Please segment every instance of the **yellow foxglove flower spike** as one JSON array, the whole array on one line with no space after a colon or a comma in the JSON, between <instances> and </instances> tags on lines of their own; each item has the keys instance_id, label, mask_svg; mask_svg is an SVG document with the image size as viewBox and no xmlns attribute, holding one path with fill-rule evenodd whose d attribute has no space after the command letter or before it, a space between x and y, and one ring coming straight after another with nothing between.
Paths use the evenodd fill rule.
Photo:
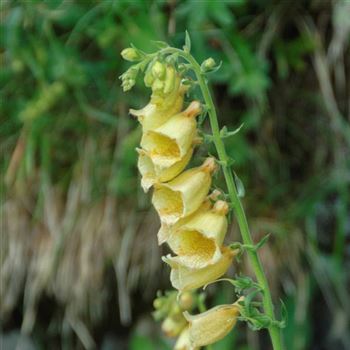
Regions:
<instances>
[{"instance_id":1,"label":"yellow foxglove flower spike","mask_svg":"<svg viewBox=\"0 0 350 350\"><path fill-rule=\"evenodd\" d=\"M209 210L211 208L211 204L209 200L206 199L201 205L198 210L194 212L194 213L179 220L174 224L170 225L163 222L162 223L157 235L158 239L158 244L160 245L166 242L173 233L177 231L180 227L184 225L189 221L196 215L201 212Z\"/></svg>"},{"instance_id":2,"label":"yellow foxglove flower spike","mask_svg":"<svg viewBox=\"0 0 350 350\"><path fill-rule=\"evenodd\" d=\"M209 345L214 343L225 337L233 328L235 325L240 312L240 307L236 302L235 304L221 305L215 307L197 315L191 315L187 312L183 313L189 324L189 336L192 347L197 347Z\"/></svg>"},{"instance_id":3,"label":"yellow foxglove flower spike","mask_svg":"<svg viewBox=\"0 0 350 350\"><path fill-rule=\"evenodd\" d=\"M238 250L232 250L226 247L222 247L222 254L219 260L215 264L209 265L203 268L197 269L190 268L175 259L169 255L167 257L163 257L163 261L169 264L171 268L171 272L170 277L172 285L174 288L180 291L187 291L199 288L209 283L214 281L224 275L228 269L232 262L233 258L238 252Z\"/></svg>"},{"instance_id":4,"label":"yellow foxglove flower spike","mask_svg":"<svg viewBox=\"0 0 350 350\"><path fill-rule=\"evenodd\" d=\"M186 110L170 118L169 120L159 127L155 129L145 131L141 140L141 146L148 154L154 164L161 168L166 168L170 167L181 160L188 152L192 146L197 135L197 126L195 118L201 111L200 103L197 101L193 101Z\"/></svg>"},{"instance_id":5,"label":"yellow foxglove flower spike","mask_svg":"<svg viewBox=\"0 0 350 350\"><path fill-rule=\"evenodd\" d=\"M153 184L160 182L166 182L171 180L182 172L189 162L193 153L193 148L190 148L185 156L177 162L168 168L163 168L158 166L153 163L151 158L149 157L148 152L142 149L136 149L139 154L138 164L138 168L142 176L141 185L144 191L148 192L149 188L153 186Z\"/></svg>"},{"instance_id":6,"label":"yellow foxglove flower spike","mask_svg":"<svg viewBox=\"0 0 350 350\"><path fill-rule=\"evenodd\" d=\"M178 220L187 216L195 212L203 202L207 195L211 185L211 173L216 169L215 160L212 158L207 158L203 164L199 167L190 169L184 172L174 179L167 183L159 183L154 185L154 191L152 199L152 202L159 215L162 222L169 225L175 224Z\"/></svg>"},{"instance_id":7,"label":"yellow foxglove flower spike","mask_svg":"<svg viewBox=\"0 0 350 350\"><path fill-rule=\"evenodd\" d=\"M182 85L166 96L160 96L152 93L151 101L143 108L139 110L131 109L129 111L130 114L136 117L141 124L144 132L148 130L152 130L160 126L166 122L169 118L178 113L182 110L185 91L186 92L188 88Z\"/></svg>"},{"instance_id":8,"label":"yellow foxglove flower spike","mask_svg":"<svg viewBox=\"0 0 350 350\"><path fill-rule=\"evenodd\" d=\"M216 202L213 208L209 210L199 212L179 228L168 238L167 243L174 253L178 255L172 259L177 261L190 268L202 268L208 265L216 263L221 257L221 247L227 231L228 224L226 216L229 208L227 203L221 200Z\"/></svg>"},{"instance_id":9,"label":"yellow foxglove flower spike","mask_svg":"<svg viewBox=\"0 0 350 350\"><path fill-rule=\"evenodd\" d=\"M199 350L199 347L193 347L191 343L189 327L187 326L181 333L178 339L175 344L174 349L175 350Z\"/></svg>"}]
</instances>

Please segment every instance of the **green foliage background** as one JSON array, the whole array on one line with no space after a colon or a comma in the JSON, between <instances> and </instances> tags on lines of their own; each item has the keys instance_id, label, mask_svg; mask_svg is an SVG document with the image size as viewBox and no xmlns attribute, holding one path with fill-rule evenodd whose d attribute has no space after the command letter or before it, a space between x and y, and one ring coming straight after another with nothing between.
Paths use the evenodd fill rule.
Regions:
<instances>
[{"instance_id":1,"label":"green foliage background","mask_svg":"<svg viewBox=\"0 0 350 350\"><path fill-rule=\"evenodd\" d=\"M317 349L345 349L350 347L349 328L350 186L350 112L349 57L350 9L348 0L328 1L279 0L183 1L3 0L1 4L0 140L1 154L1 270L2 339L9 347L20 338L18 330L22 328L22 341L36 349L124 348L139 349L170 348L148 317L157 288L168 288L168 271L160 265L160 252L156 244L157 217L149 209L149 198L139 191L135 148L139 141L140 133L135 121L128 116L128 107L139 108L147 102L149 92L140 84L129 94L122 93L118 76L129 66L120 58L120 51L131 43L145 51L155 50L153 40L162 40L181 48L186 28L192 37L192 54L200 61L210 57L222 62L222 68L210 77L222 125L234 128L244 123L241 133L226 141L229 153L235 160L234 168L246 186L244 202L256 241L270 231L273 237L261 253L272 285L276 303L282 299L288 312L288 325L283 332L288 350ZM270 349L265 334L258 335L242 327L217 345L214 349ZM89 259L79 259L81 272L88 263L98 267L95 274L88 268L86 282L78 280L84 288L73 288L68 279L58 279L60 268L67 262L66 274L70 274L71 258L85 246L89 248ZM109 225L96 239L99 225L88 234L94 219L84 227L84 216L101 211L103 219L111 211ZM209 294L208 305L229 300L230 290L221 285ZM75 207L69 206L75 188L79 189L79 199ZM50 264L42 259L47 246L52 250ZM58 226L70 212L72 224ZM43 282L40 266L50 267ZM51 205L57 209L57 219L50 218ZM58 289L75 290L74 298L67 292L59 294ZM231 237L238 240L238 231L234 224ZM55 231L50 224L53 219L57 223ZM126 299L130 304L123 312ZM250 272L246 263L243 271Z\"/></svg>"}]
</instances>

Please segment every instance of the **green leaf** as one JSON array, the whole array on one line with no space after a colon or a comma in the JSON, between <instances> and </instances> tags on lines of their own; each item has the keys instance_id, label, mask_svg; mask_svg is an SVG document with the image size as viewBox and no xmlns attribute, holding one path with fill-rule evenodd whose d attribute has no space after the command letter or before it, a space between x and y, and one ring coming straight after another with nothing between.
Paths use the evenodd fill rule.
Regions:
<instances>
[{"instance_id":1,"label":"green leaf","mask_svg":"<svg viewBox=\"0 0 350 350\"><path fill-rule=\"evenodd\" d=\"M259 249L265 245L268 240L270 236L270 234L268 234L264 236L256 245L256 249Z\"/></svg>"},{"instance_id":2,"label":"green leaf","mask_svg":"<svg viewBox=\"0 0 350 350\"><path fill-rule=\"evenodd\" d=\"M241 130L244 125L244 123L242 123L239 127L232 131L229 131L225 125L220 131L220 137L223 138L227 138L236 134Z\"/></svg>"},{"instance_id":3,"label":"green leaf","mask_svg":"<svg viewBox=\"0 0 350 350\"><path fill-rule=\"evenodd\" d=\"M188 32L186 29L185 36L185 44L183 48L185 52L189 53L191 50L191 40Z\"/></svg>"},{"instance_id":4,"label":"green leaf","mask_svg":"<svg viewBox=\"0 0 350 350\"><path fill-rule=\"evenodd\" d=\"M238 196L241 198L245 196L245 189L243 183L236 173L234 172L233 171L235 183L237 191Z\"/></svg>"}]
</instances>

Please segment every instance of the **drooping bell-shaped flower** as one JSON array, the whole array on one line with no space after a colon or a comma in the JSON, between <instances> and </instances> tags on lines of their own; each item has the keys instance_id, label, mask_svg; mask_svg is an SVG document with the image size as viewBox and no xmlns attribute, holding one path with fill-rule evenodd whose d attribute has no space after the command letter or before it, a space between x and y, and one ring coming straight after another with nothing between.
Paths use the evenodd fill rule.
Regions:
<instances>
[{"instance_id":1,"label":"drooping bell-shaped flower","mask_svg":"<svg viewBox=\"0 0 350 350\"><path fill-rule=\"evenodd\" d=\"M216 263L221 257L221 248L228 226L226 215L228 211L228 204L220 200L215 203L214 207L205 211L201 211L194 215L190 219L171 234L167 241L168 245L177 256L172 259L191 268L201 268Z\"/></svg>"},{"instance_id":2,"label":"drooping bell-shaped flower","mask_svg":"<svg viewBox=\"0 0 350 350\"><path fill-rule=\"evenodd\" d=\"M147 151L141 149L137 149L139 154L138 163L138 168L142 176L141 181L141 185L144 191L146 192L156 183L166 182L171 180L181 173L189 162L193 153L193 148L191 147L185 155L185 156L168 168L164 168L154 164Z\"/></svg>"},{"instance_id":3,"label":"drooping bell-shaped flower","mask_svg":"<svg viewBox=\"0 0 350 350\"><path fill-rule=\"evenodd\" d=\"M236 323L240 312L240 306L236 303L234 304L224 305L220 305L196 315L191 315L187 312L183 313L189 324L189 336L192 347L198 347L212 344L222 339L232 330Z\"/></svg>"},{"instance_id":4,"label":"drooping bell-shaped flower","mask_svg":"<svg viewBox=\"0 0 350 350\"><path fill-rule=\"evenodd\" d=\"M167 257L163 257L163 260L170 265L171 269L170 279L173 287L180 291L186 291L199 288L216 280L225 274L232 262L233 258L237 253L237 250L232 250L223 246L220 259L215 263L199 269L191 268L180 262L175 258L169 255Z\"/></svg>"},{"instance_id":5,"label":"drooping bell-shaped flower","mask_svg":"<svg viewBox=\"0 0 350 350\"><path fill-rule=\"evenodd\" d=\"M214 158L207 158L203 164L199 167L190 169L184 172L174 179L167 183L163 183L155 184L152 202L159 215L162 222L169 225L174 224L180 219L185 217L195 212L203 202L207 195L211 185L211 175L216 167Z\"/></svg>"},{"instance_id":6,"label":"drooping bell-shaped flower","mask_svg":"<svg viewBox=\"0 0 350 350\"><path fill-rule=\"evenodd\" d=\"M155 166L162 168L167 168L181 161L193 146L197 133L197 126L195 118L201 111L200 103L197 101L193 101L186 110L173 116L167 121L159 127L155 129L144 131L141 141L141 147L145 150Z\"/></svg>"}]
</instances>

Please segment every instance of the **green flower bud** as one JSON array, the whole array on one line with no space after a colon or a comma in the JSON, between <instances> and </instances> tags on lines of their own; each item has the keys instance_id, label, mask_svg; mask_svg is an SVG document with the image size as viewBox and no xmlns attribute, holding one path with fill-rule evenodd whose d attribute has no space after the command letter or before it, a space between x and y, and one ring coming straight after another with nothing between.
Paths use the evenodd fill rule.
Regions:
<instances>
[{"instance_id":1,"label":"green flower bud","mask_svg":"<svg viewBox=\"0 0 350 350\"><path fill-rule=\"evenodd\" d=\"M149 69L145 74L144 78L144 82L147 87L151 87L155 79L154 80L154 76L153 76L151 71Z\"/></svg>"},{"instance_id":2,"label":"green flower bud","mask_svg":"<svg viewBox=\"0 0 350 350\"><path fill-rule=\"evenodd\" d=\"M137 50L133 48L125 48L121 53L122 58L128 61L135 62L133 61L138 61L142 59L142 57L138 50Z\"/></svg>"},{"instance_id":3,"label":"green flower bud","mask_svg":"<svg viewBox=\"0 0 350 350\"><path fill-rule=\"evenodd\" d=\"M168 65L166 68L166 77L164 89L164 93L166 94L171 93L174 89L175 85L176 73L175 69L172 65Z\"/></svg>"},{"instance_id":4,"label":"green flower bud","mask_svg":"<svg viewBox=\"0 0 350 350\"><path fill-rule=\"evenodd\" d=\"M165 75L165 69L166 71L164 64L163 64L157 60L152 67L152 73L154 77L161 79L163 79Z\"/></svg>"},{"instance_id":5,"label":"green flower bud","mask_svg":"<svg viewBox=\"0 0 350 350\"><path fill-rule=\"evenodd\" d=\"M208 71L212 69L216 66L216 63L214 59L210 57L211 58L206 59L201 65L202 70L204 71Z\"/></svg>"},{"instance_id":6,"label":"green flower bud","mask_svg":"<svg viewBox=\"0 0 350 350\"><path fill-rule=\"evenodd\" d=\"M153 301L153 305L155 309L160 309L163 305L164 304L162 300L163 299L158 298Z\"/></svg>"},{"instance_id":7,"label":"green flower bud","mask_svg":"<svg viewBox=\"0 0 350 350\"><path fill-rule=\"evenodd\" d=\"M189 292L185 292L181 294L179 300L179 304L181 308L181 310L190 310L192 307L194 303L193 297L191 293Z\"/></svg>"}]
</instances>

